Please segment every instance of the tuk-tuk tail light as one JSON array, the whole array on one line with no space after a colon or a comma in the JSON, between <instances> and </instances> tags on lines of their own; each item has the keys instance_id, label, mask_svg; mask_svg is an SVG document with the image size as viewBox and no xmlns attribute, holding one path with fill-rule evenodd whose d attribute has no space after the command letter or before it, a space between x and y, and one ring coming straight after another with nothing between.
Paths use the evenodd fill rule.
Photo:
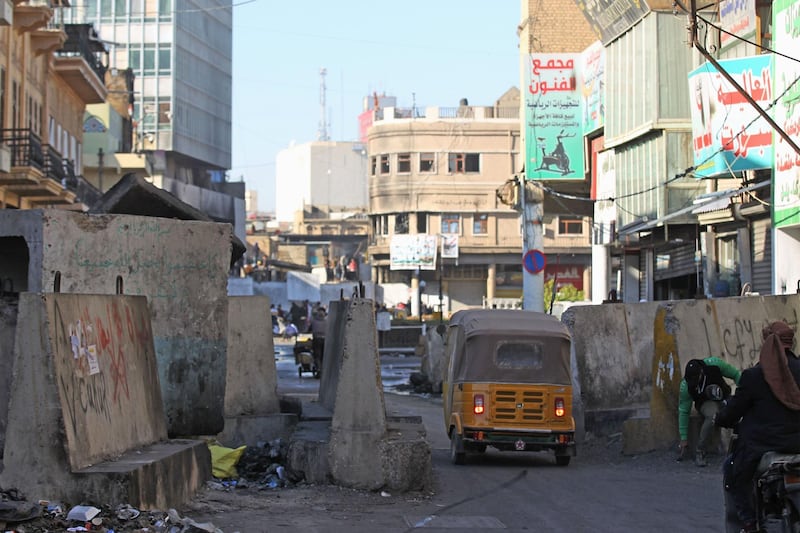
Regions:
<instances>
[{"instance_id":1,"label":"tuk-tuk tail light","mask_svg":"<svg viewBox=\"0 0 800 533\"><path fill-rule=\"evenodd\" d=\"M555 416L560 418L565 416L566 412L564 398L558 396L555 400Z\"/></svg>"},{"instance_id":2,"label":"tuk-tuk tail light","mask_svg":"<svg viewBox=\"0 0 800 533\"><path fill-rule=\"evenodd\" d=\"M473 398L473 410L475 414L484 414L485 410L484 398L483 394L476 394Z\"/></svg>"}]
</instances>

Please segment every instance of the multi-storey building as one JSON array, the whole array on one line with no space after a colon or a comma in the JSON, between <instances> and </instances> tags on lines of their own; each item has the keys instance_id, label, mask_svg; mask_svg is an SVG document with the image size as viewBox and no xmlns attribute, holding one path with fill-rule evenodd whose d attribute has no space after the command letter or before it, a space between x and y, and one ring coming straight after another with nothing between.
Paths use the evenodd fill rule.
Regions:
<instances>
[{"instance_id":1,"label":"multi-storey building","mask_svg":"<svg viewBox=\"0 0 800 533\"><path fill-rule=\"evenodd\" d=\"M60 9L48 2L17 2L5 4L0 22L0 124L3 142L0 146L0 207L22 209L57 207L84 210L100 195L82 176L83 113L86 105L104 101L107 92L103 82L105 71L104 48L99 44L91 27L63 23Z\"/></svg>"},{"instance_id":2,"label":"multi-storey building","mask_svg":"<svg viewBox=\"0 0 800 533\"><path fill-rule=\"evenodd\" d=\"M69 16L73 22L93 24L109 51L108 68L120 73L129 70L133 73L133 85L128 116L132 122L131 152L144 155L147 162L135 170L157 185L217 220L234 223L238 237L244 238L244 184L226 183L226 172L231 166L232 62L232 12L229 2L219 1L205 2L162 0L158 2L144 2L135 0L109 1L90 0L69 9ZM94 150L86 155L96 168L102 164ZM114 183L108 178L102 186L106 189Z\"/></svg>"},{"instance_id":3,"label":"multi-storey building","mask_svg":"<svg viewBox=\"0 0 800 533\"><path fill-rule=\"evenodd\" d=\"M372 124L368 131L370 217L372 221L372 235L368 253L375 282L386 287L396 285L408 288L397 293L411 301L412 314L418 314L420 304L438 310L440 300L445 314L464 307L507 305L506 299L518 304L522 288L521 233L519 213L501 201L497 191L520 170L520 92L514 87L489 106L472 106L464 99L458 107L431 107L423 109L407 109L392 107L374 109ZM552 253L551 278L561 268L561 284L569 273L573 284L583 290L588 256L588 226L582 217L550 217L545 219L548 254ZM428 267L413 263L399 264L403 246L429 242L440 248L444 240L449 244ZM555 260L560 251L566 254L560 264ZM390 306L400 302L386 301Z\"/></svg>"}]
</instances>

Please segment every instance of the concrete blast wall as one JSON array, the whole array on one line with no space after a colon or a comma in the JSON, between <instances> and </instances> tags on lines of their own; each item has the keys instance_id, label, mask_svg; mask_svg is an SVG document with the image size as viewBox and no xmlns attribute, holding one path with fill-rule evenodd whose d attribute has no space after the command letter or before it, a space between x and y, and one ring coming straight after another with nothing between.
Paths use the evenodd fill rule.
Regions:
<instances>
[{"instance_id":1,"label":"concrete blast wall","mask_svg":"<svg viewBox=\"0 0 800 533\"><path fill-rule=\"evenodd\" d=\"M608 304L592 306L576 306L566 310L562 318L572 331L580 386L580 401L585 412L587 429L601 433L611 430L599 426L604 418L590 415L594 413L621 411L627 419L637 407L643 407L648 417L637 416L625 423L626 452L639 452L671 446L677 439L677 397L683 368L689 359L714 355L742 370L757 363L762 342L761 329L773 320L783 320L797 330L800 311L800 295L730 298L630 304Z\"/></svg>"},{"instance_id":2,"label":"concrete blast wall","mask_svg":"<svg viewBox=\"0 0 800 533\"><path fill-rule=\"evenodd\" d=\"M239 296L229 298L229 313L227 343L227 378L225 398L225 417L233 417L247 415L266 415L280 413L280 407L277 392L277 380L270 312L270 299L263 296Z\"/></svg>"},{"instance_id":3,"label":"concrete blast wall","mask_svg":"<svg viewBox=\"0 0 800 533\"><path fill-rule=\"evenodd\" d=\"M70 496L82 502L73 473L83 468L115 458L127 451L166 439L167 433L158 380L149 314L145 297L23 293L20 297L14 367L1 485L7 487L15 487L29 495L54 498Z\"/></svg>"},{"instance_id":4,"label":"concrete blast wall","mask_svg":"<svg viewBox=\"0 0 800 533\"><path fill-rule=\"evenodd\" d=\"M224 428L224 411L226 367L226 343L228 312L227 283L231 252L232 227L228 224L121 215L88 215L60 210L0 210L0 237L23 237L29 252L27 267L27 279L14 279L14 287L21 291L52 292L58 283L61 293L116 294L120 288L123 294L146 295L149 307L168 432L171 436L215 434Z\"/></svg>"}]
</instances>

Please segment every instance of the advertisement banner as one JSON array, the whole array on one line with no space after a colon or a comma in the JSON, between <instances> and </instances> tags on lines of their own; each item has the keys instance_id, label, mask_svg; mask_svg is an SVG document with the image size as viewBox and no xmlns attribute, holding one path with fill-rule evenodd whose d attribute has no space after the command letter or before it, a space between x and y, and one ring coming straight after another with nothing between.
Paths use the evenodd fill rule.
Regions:
<instances>
[{"instance_id":1,"label":"advertisement banner","mask_svg":"<svg viewBox=\"0 0 800 533\"><path fill-rule=\"evenodd\" d=\"M717 70L710 62L690 72L688 79L690 92L695 176L706 177L747 170L771 168L773 159L773 132L771 126ZM763 110L770 106L775 95L771 66L772 54L718 61L722 67Z\"/></svg>"},{"instance_id":2,"label":"advertisement banner","mask_svg":"<svg viewBox=\"0 0 800 533\"><path fill-rule=\"evenodd\" d=\"M600 38L604 45L607 45L633 26L651 10L644 0L574 0L589 23Z\"/></svg>"},{"instance_id":3,"label":"advertisement banner","mask_svg":"<svg viewBox=\"0 0 800 533\"><path fill-rule=\"evenodd\" d=\"M778 228L800 224L800 156L780 135L775 135L774 153L775 161L773 172L773 227ZM775 94L779 98L774 108L773 118L779 127L788 134L795 144L800 144L800 65L795 60L776 55L774 63L775 83ZM776 0L773 4L773 47L778 50L800 50L800 1Z\"/></svg>"},{"instance_id":4,"label":"advertisement banner","mask_svg":"<svg viewBox=\"0 0 800 533\"><path fill-rule=\"evenodd\" d=\"M407 234L396 234L392 236L390 247L390 270L435 270L437 249L437 238L435 235L421 234L411 235Z\"/></svg>"},{"instance_id":5,"label":"advertisement banner","mask_svg":"<svg viewBox=\"0 0 800 533\"><path fill-rule=\"evenodd\" d=\"M752 40L756 33L756 0L722 0L719 5L720 15L720 27L726 31L720 32L720 49L724 50L739 42L737 37Z\"/></svg>"},{"instance_id":6,"label":"advertisement banner","mask_svg":"<svg viewBox=\"0 0 800 533\"><path fill-rule=\"evenodd\" d=\"M442 234L441 253L441 258L458 259L459 253L459 239L457 234Z\"/></svg>"},{"instance_id":7,"label":"advertisement banner","mask_svg":"<svg viewBox=\"0 0 800 533\"><path fill-rule=\"evenodd\" d=\"M580 68L582 107L582 123L583 131L587 134L604 127L604 97L604 77L606 48L598 41L588 47L581 55Z\"/></svg>"},{"instance_id":8,"label":"advertisement banner","mask_svg":"<svg viewBox=\"0 0 800 533\"><path fill-rule=\"evenodd\" d=\"M526 72L525 111L526 125L526 178L530 180L584 179L584 145L581 110L581 88L578 83L579 73L578 66L581 60L580 54L531 54Z\"/></svg>"}]
</instances>

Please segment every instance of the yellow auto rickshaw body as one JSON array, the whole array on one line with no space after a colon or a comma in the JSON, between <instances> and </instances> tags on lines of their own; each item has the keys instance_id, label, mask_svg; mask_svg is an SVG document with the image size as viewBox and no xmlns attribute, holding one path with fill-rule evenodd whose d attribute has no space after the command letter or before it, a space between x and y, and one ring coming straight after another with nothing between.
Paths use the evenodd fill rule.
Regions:
<instances>
[{"instance_id":1,"label":"yellow auto rickshaw body","mask_svg":"<svg viewBox=\"0 0 800 533\"><path fill-rule=\"evenodd\" d=\"M566 326L553 316L538 312L517 310L471 309L454 312L449 323L445 343L446 370L443 382L443 399L445 428L451 440L451 460L462 465L468 452L481 453L489 446L504 451L555 451L556 463L565 467L576 452L574 419L572 413L573 396L571 366L571 336Z\"/></svg>"}]
</instances>

